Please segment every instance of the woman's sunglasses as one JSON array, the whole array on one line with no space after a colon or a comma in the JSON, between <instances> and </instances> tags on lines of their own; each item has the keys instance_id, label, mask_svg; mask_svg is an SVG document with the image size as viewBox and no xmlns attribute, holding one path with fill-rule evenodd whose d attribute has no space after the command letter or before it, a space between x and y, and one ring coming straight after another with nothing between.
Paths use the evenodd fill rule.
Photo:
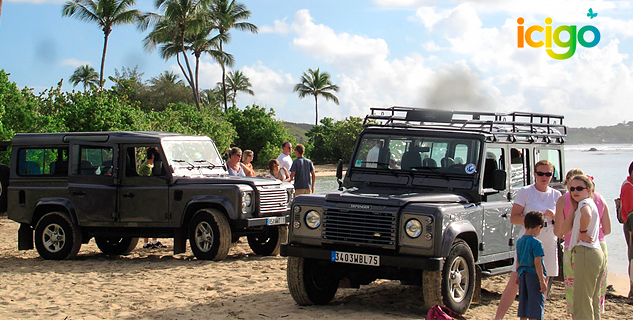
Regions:
<instances>
[{"instance_id":1,"label":"woman's sunglasses","mask_svg":"<svg viewBox=\"0 0 633 320\"><path fill-rule=\"evenodd\" d=\"M569 190L573 192L574 191L578 191L580 192L586 189L588 189L588 188L580 186L578 187L570 187Z\"/></svg>"},{"instance_id":2,"label":"woman's sunglasses","mask_svg":"<svg viewBox=\"0 0 633 320\"><path fill-rule=\"evenodd\" d=\"M552 172L544 172L536 171L536 174L539 176L543 176L550 177L552 176Z\"/></svg>"}]
</instances>

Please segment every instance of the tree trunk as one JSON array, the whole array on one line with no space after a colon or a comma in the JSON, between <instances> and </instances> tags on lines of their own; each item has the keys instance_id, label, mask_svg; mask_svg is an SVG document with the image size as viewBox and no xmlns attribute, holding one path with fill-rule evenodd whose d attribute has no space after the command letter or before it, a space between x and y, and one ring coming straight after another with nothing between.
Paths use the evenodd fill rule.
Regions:
<instances>
[{"instance_id":1,"label":"tree trunk","mask_svg":"<svg viewBox=\"0 0 633 320\"><path fill-rule=\"evenodd\" d=\"M104 69L106 54L108 42L109 34L111 33L111 29L105 26L104 31L104 45L103 49L101 62L100 73L99 87L103 89L104 81L103 82L104 75Z\"/></svg>"},{"instance_id":2,"label":"tree trunk","mask_svg":"<svg viewBox=\"0 0 633 320\"><path fill-rule=\"evenodd\" d=\"M181 51L185 60L185 63L187 68L186 72L185 71L183 67L180 63L180 61L178 61L182 71L185 77L192 89L194 101L199 111L201 110L198 97L199 95L195 81L194 76L189 63L183 41L181 41ZM181 39L185 39L184 29L181 29Z\"/></svg>"},{"instance_id":3,"label":"tree trunk","mask_svg":"<svg viewBox=\"0 0 633 320\"><path fill-rule=\"evenodd\" d=\"M228 108L227 98L225 80L225 72L226 74L224 62L221 62L222 72L222 83L223 97L225 109L225 113L227 112ZM219 43L220 51L223 52L223 43L221 40Z\"/></svg>"},{"instance_id":4,"label":"tree trunk","mask_svg":"<svg viewBox=\"0 0 633 320\"><path fill-rule=\"evenodd\" d=\"M1 19L2 9L3 0L0 0L0 17Z\"/></svg>"},{"instance_id":5,"label":"tree trunk","mask_svg":"<svg viewBox=\"0 0 633 320\"><path fill-rule=\"evenodd\" d=\"M315 122L315 126L318 125L318 99L316 93L315 95Z\"/></svg>"},{"instance_id":6,"label":"tree trunk","mask_svg":"<svg viewBox=\"0 0 633 320\"><path fill-rule=\"evenodd\" d=\"M199 55L196 55L195 77L195 102L199 112L202 113L202 110L200 104L200 100L199 81Z\"/></svg>"}]
</instances>

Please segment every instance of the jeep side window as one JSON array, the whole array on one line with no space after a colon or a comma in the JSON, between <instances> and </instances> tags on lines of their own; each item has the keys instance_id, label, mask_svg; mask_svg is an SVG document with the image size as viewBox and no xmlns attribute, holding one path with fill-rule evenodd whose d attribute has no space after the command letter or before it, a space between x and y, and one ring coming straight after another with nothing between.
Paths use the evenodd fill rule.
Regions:
<instances>
[{"instance_id":1,"label":"jeep side window","mask_svg":"<svg viewBox=\"0 0 633 320\"><path fill-rule=\"evenodd\" d=\"M503 159L505 158L504 149L500 147L493 147L491 148L487 148L484 162L483 183L483 188L492 188L494 181L494 170L500 169L505 171L505 164Z\"/></svg>"},{"instance_id":2,"label":"jeep side window","mask_svg":"<svg viewBox=\"0 0 633 320\"><path fill-rule=\"evenodd\" d=\"M107 176L111 176L113 172L113 161L112 163L113 152L112 148L106 147L80 147L80 160L78 164L77 174L82 175Z\"/></svg>"},{"instance_id":3,"label":"jeep side window","mask_svg":"<svg viewBox=\"0 0 633 320\"><path fill-rule=\"evenodd\" d=\"M519 189L524 186L528 184L528 179L529 175L526 171L528 167L526 164L526 159L525 155L529 154L529 149L524 149L510 148L510 184L512 189Z\"/></svg>"},{"instance_id":4,"label":"jeep side window","mask_svg":"<svg viewBox=\"0 0 633 320\"><path fill-rule=\"evenodd\" d=\"M23 176L65 176L68 172L68 149L60 148L34 148L30 149L23 149L19 150L18 155L19 159L18 164L18 175Z\"/></svg>"},{"instance_id":5,"label":"jeep side window","mask_svg":"<svg viewBox=\"0 0 633 320\"><path fill-rule=\"evenodd\" d=\"M139 170L147 158L147 148L152 147L159 148L156 146L135 146L133 147L128 147L126 151L126 161L125 165L126 167L125 171L127 177L134 176L149 176L146 174L139 174ZM158 168L158 166L164 166L161 158L159 154L159 157L154 160L153 166L151 172L151 176L158 176L165 175L164 167ZM158 169L159 170L154 170L154 168Z\"/></svg>"},{"instance_id":6,"label":"jeep side window","mask_svg":"<svg viewBox=\"0 0 633 320\"><path fill-rule=\"evenodd\" d=\"M535 151L536 155L536 161L547 160L553 164L554 168L552 179L551 182L559 182L563 181L561 167L561 150L545 149L538 149L538 147Z\"/></svg>"}]
</instances>

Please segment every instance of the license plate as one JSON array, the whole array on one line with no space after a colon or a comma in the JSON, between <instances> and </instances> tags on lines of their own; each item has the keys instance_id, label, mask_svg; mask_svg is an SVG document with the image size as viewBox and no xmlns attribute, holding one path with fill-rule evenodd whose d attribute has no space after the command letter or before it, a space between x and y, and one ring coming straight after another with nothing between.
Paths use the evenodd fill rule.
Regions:
<instances>
[{"instance_id":1,"label":"license plate","mask_svg":"<svg viewBox=\"0 0 633 320\"><path fill-rule=\"evenodd\" d=\"M376 255L363 254L343 252L332 251L331 261L335 262L353 264L373 266L380 266L380 256Z\"/></svg>"},{"instance_id":2,"label":"license plate","mask_svg":"<svg viewBox=\"0 0 633 320\"><path fill-rule=\"evenodd\" d=\"M282 217L273 217L267 218L267 225L277 225L284 224L286 223L286 219L285 216L280 216Z\"/></svg>"}]
</instances>

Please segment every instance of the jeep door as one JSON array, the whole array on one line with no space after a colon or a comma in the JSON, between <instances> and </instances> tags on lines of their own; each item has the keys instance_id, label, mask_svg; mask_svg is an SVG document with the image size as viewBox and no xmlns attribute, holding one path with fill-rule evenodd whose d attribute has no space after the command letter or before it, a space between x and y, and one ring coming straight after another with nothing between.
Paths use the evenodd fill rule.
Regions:
<instances>
[{"instance_id":1,"label":"jeep door","mask_svg":"<svg viewBox=\"0 0 633 320\"><path fill-rule=\"evenodd\" d=\"M489 145L486 150L484 163L483 165L482 186L486 201L482 202L484 210L484 221L483 232L484 250L482 255L486 255L497 254L507 252L513 249L511 240L512 232L512 226L510 220L510 215L512 204L507 198L508 187L504 191L492 189L493 171L499 169L504 170L507 166L505 159L507 154L505 146L493 146Z\"/></svg>"},{"instance_id":2,"label":"jeep door","mask_svg":"<svg viewBox=\"0 0 633 320\"><path fill-rule=\"evenodd\" d=\"M116 144L97 143L88 141L77 141L70 144L71 155L70 159L71 165L68 180L68 189L70 198L75 208L80 225L115 221L117 216L116 210L117 206L117 172L116 161L118 152Z\"/></svg>"},{"instance_id":3,"label":"jeep door","mask_svg":"<svg viewBox=\"0 0 633 320\"><path fill-rule=\"evenodd\" d=\"M161 150L159 145L149 145L127 144L122 146L121 180L118 197L120 221L127 222L164 223L169 220L169 207L168 180L166 170L162 167L162 163L166 163L164 160L164 154ZM146 161L147 153L147 148L155 147L159 152L159 157L154 160L153 170L140 170Z\"/></svg>"}]
</instances>

